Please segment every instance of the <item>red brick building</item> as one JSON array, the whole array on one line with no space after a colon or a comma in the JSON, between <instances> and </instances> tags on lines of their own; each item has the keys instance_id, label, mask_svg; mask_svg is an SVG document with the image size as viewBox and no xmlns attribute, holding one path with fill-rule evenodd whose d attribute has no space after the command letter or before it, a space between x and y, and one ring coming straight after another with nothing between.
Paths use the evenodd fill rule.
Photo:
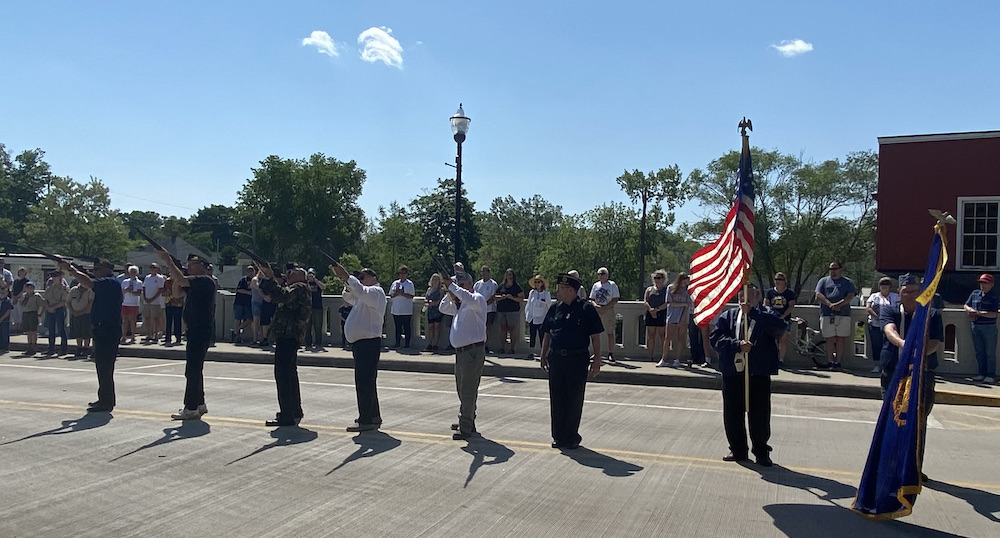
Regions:
<instances>
[{"instance_id":1,"label":"red brick building","mask_svg":"<svg viewBox=\"0 0 1000 538\"><path fill-rule=\"evenodd\" d=\"M1000 153L1000 131L979 132L879 137L879 154L878 207L876 241L876 270L894 275L910 271L923 272L932 236L933 217L928 214L928 208L950 212L959 223L949 228L947 272L938 290L947 302L962 303L976 286L976 278L983 272L1000 273Z\"/></svg>"}]
</instances>

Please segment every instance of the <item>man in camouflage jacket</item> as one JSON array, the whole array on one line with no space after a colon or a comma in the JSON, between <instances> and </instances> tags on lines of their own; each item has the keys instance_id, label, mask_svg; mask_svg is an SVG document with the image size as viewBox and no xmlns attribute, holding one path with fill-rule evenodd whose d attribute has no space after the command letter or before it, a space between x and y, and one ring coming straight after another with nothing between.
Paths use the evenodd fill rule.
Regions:
<instances>
[{"instance_id":1,"label":"man in camouflage jacket","mask_svg":"<svg viewBox=\"0 0 1000 538\"><path fill-rule=\"evenodd\" d=\"M273 272L270 267L262 266L260 271L265 279L260 281L260 290L270 296L277 306L270 327L275 340L274 371L279 409L275 419L266 421L267 426L289 426L297 424L303 416L297 368L297 353L299 346L304 344L306 328L311 316L311 295L307 284L305 271L294 264L289 264L285 275L286 285L282 286L275 282Z\"/></svg>"}]
</instances>

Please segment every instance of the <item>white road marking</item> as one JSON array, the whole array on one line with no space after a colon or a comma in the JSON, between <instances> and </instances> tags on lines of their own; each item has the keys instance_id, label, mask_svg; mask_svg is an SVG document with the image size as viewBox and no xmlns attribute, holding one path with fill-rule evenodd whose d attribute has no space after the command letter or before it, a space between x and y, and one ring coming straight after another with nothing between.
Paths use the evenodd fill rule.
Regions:
<instances>
[{"instance_id":1,"label":"white road marking","mask_svg":"<svg viewBox=\"0 0 1000 538\"><path fill-rule=\"evenodd\" d=\"M585 400L586 404L636 408L721 414L721 408L693 408L687 407L592 400ZM772 414L776 418L858 424L876 424L876 421L827 417ZM20 368L87 373L93 375L93 370L50 366L7 364L0 364L0 367ZM455 391L401 387L394 387L379 385L377 389L381 390L453 395ZM536 401L548 401L549 397L503 394L481 393L480 397ZM273 379L264 379L218 376L205 376L205 380L214 380L242 382L274 383ZM184 374L174 374L132 371L128 369L115 372L125 375L183 378ZM300 381L301 385L321 386L354 389L354 384L311 381ZM928 418L928 427L944 429L939 421ZM487 387L505 383L498 381L483 386Z\"/></svg>"},{"instance_id":2,"label":"white road marking","mask_svg":"<svg viewBox=\"0 0 1000 538\"><path fill-rule=\"evenodd\" d=\"M183 361L172 361L172 362L149 365L136 367L125 368L115 370L118 372L123 372L135 370L154 368L166 366L183 365L186 363Z\"/></svg>"}]
</instances>

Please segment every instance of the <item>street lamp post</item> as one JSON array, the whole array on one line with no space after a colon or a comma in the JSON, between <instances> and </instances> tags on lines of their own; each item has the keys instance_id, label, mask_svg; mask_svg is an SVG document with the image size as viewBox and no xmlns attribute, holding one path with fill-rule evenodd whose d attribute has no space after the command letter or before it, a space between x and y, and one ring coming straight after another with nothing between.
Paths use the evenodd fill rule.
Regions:
<instances>
[{"instance_id":1,"label":"street lamp post","mask_svg":"<svg viewBox=\"0 0 1000 538\"><path fill-rule=\"evenodd\" d=\"M462 144L465 141L471 119L465 115L461 102L458 110L450 119L451 126L454 139L457 144L456 169L456 188L455 231L454 239L455 251L455 262L461 261L461 239L460 235L461 215L462 166Z\"/></svg>"}]
</instances>

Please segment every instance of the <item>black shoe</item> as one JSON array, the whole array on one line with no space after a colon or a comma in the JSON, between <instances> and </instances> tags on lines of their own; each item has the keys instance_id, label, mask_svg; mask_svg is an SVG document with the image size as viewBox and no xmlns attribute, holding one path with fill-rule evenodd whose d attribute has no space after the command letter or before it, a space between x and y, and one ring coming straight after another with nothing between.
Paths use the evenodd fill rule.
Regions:
<instances>
[{"instance_id":1,"label":"black shoe","mask_svg":"<svg viewBox=\"0 0 1000 538\"><path fill-rule=\"evenodd\" d=\"M472 433L458 431L453 434L452 439L455 440L465 440L469 439L472 435Z\"/></svg>"},{"instance_id":2,"label":"black shoe","mask_svg":"<svg viewBox=\"0 0 1000 538\"><path fill-rule=\"evenodd\" d=\"M460 431L460 424L456 423L452 423L450 427L452 431ZM477 433L477 431L475 427L473 427L471 431L471 433Z\"/></svg>"},{"instance_id":3,"label":"black shoe","mask_svg":"<svg viewBox=\"0 0 1000 538\"><path fill-rule=\"evenodd\" d=\"M360 432L376 430L380 427L376 424L355 424L347 427L345 431L352 432Z\"/></svg>"},{"instance_id":4,"label":"black shoe","mask_svg":"<svg viewBox=\"0 0 1000 538\"><path fill-rule=\"evenodd\" d=\"M774 465L772 459L766 454L756 456L756 461L758 465L765 467L771 467Z\"/></svg>"},{"instance_id":5,"label":"black shoe","mask_svg":"<svg viewBox=\"0 0 1000 538\"><path fill-rule=\"evenodd\" d=\"M924 482L930 481L929 477L924 473L922 472L920 473L921 477L921 480Z\"/></svg>"},{"instance_id":6,"label":"black shoe","mask_svg":"<svg viewBox=\"0 0 1000 538\"><path fill-rule=\"evenodd\" d=\"M563 445L557 442L552 442L551 444L551 448L555 449L559 449L563 447Z\"/></svg>"},{"instance_id":7,"label":"black shoe","mask_svg":"<svg viewBox=\"0 0 1000 538\"><path fill-rule=\"evenodd\" d=\"M265 421L265 426L270 427L279 427L294 426L298 423L293 419L277 418L274 419L270 419Z\"/></svg>"},{"instance_id":8,"label":"black shoe","mask_svg":"<svg viewBox=\"0 0 1000 538\"><path fill-rule=\"evenodd\" d=\"M731 462L736 461L748 461L748 455L744 454L737 455L731 452L723 457L723 461Z\"/></svg>"},{"instance_id":9,"label":"black shoe","mask_svg":"<svg viewBox=\"0 0 1000 538\"><path fill-rule=\"evenodd\" d=\"M106 412L110 412L113 410L113 406L104 404L96 403L96 405L92 404L88 407L87 412L89 413Z\"/></svg>"}]
</instances>

